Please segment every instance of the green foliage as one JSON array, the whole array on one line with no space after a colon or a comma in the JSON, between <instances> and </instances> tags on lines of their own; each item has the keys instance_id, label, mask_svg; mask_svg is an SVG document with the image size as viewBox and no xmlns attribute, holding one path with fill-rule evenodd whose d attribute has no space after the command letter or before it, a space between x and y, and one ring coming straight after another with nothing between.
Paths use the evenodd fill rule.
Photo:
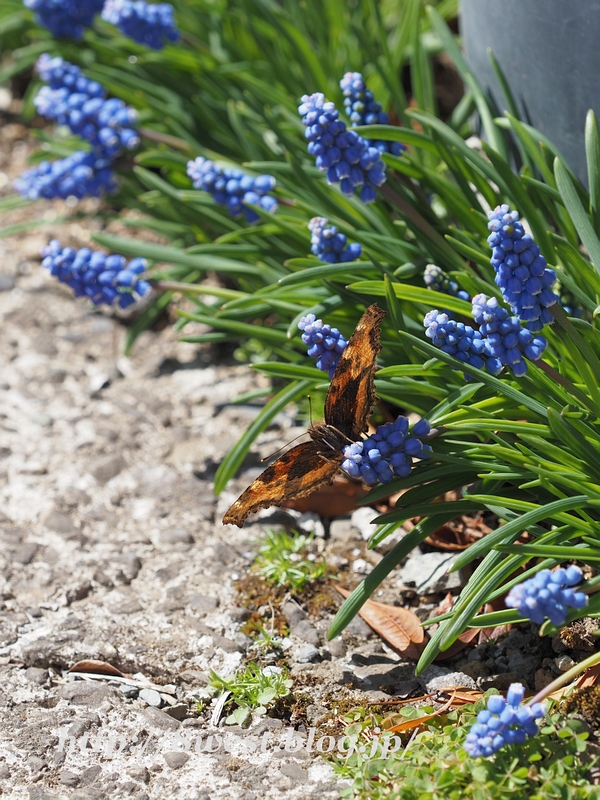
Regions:
<instances>
[{"instance_id":1,"label":"green foliage","mask_svg":"<svg viewBox=\"0 0 600 800\"><path fill-rule=\"evenodd\" d=\"M262 667L251 661L241 670L234 674L223 677L211 670L210 675L209 687L215 692L230 695L228 702L232 708L226 719L226 724L232 724L243 725L249 720L252 713L262 715L266 714L267 708L272 705L279 699L289 694L293 681L287 677L287 671L282 668L272 666Z\"/></svg>"},{"instance_id":2,"label":"green foliage","mask_svg":"<svg viewBox=\"0 0 600 800\"><path fill-rule=\"evenodd\" d=\"M268 530L265 541L260 545L254 564L266 580L278 586L283 586L294 592L300 592L305 585L325 575L327 568L325 561L311 553L305 558L306 549L314 537L297 534L290 535L283 531Z\"/></svg>"},{"instance_id":3,"label":"green foliage","mask_svg":"<svg viewBox=\"0 0 600 800\"><path fill-rule=\"evenodd\" d=\"M582 723L576 720L568 720L554 711L549 714L539 734L522 746L508 746L497 753L493 759L471 758L463 748L465 737L483 703L479 701L423 723L414 737L410 732L402 734L402 745L388 739L387 733L380 734L378 747L373 746L373 728L381 725L381 717L366 714L362 708L345 717L349 723L345 733L356 740L356 752L345 758L338 757L333 765L338 776L353 782L341 795L348 798L403 800L507 800L514 797L525 797L536 800L555 798L562 800L581 800L600 797L600 790L591 783L589 770L593 763L587 752L587 734ZM418 718L433 711L432 707L423 706L418 708L404 707L393 721L397 723Z\"/></svg>"}]
</instances>

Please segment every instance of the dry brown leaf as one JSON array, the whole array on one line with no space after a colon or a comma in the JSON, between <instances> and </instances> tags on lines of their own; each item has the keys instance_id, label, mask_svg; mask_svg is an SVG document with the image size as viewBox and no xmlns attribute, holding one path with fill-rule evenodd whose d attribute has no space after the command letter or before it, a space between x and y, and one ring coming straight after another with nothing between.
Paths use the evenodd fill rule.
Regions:
<instances>
[{"instance_id":1,"label":"dry brown leaf","mask_svg":"<svg viewBox=\"0 0 600 800\"><path fill-rule=\"evenodd\" d=\"M387 733L399 733L411 730L432 719L443 714L453 705L454 695L452 695L447 702L436 711L432 713L417 718L404 721L391 727L387 727L385 719L383 722L383 726Z\"/></svg>"},{"instance_id":2,"label":"dry brown leaf","mask_svg":"<svg viewBox=\"0 0 600 800\"><path fill-rule=\"evenodd\" d=\"M391 646L408 658L418 658L422 650L425 637L425 632L418 617L413 612L398 606L391 606L367 600L359 612L360 616ZM339 593L346 598L350 595L350 592L340 587L336 587Z\"/></svg>"},{"instance_id":3,"label":"dry brown leaf","mask_svg":"<svg viewBox=\"0 0 600 800\"><path fill-rule=\"evenodd\" d=\"M600 664L591 667L578 677L576 681L560 688L548 696L554 699L558 700L562 699L568 692L575 688L580 689L592 687L597 684L600 679Z\"/></svg>"},{"instance_id":4,"label":"dry brown leaf","mask_svg":"<svg viewBox=\"0 0 600 800\"><path fill-rule=\"evenodd\" d=\"M117 676L118 677L130 677L117 668L106 662L98 660L82 660L71 667L67 672L78 672Z\"/></svg>"}]
</instances>

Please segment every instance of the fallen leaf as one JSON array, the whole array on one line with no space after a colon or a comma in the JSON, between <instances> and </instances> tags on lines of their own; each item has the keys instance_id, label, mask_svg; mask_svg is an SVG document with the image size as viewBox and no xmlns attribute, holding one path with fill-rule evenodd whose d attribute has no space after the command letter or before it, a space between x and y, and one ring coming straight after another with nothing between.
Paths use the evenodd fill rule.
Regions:
<instances>
[{"instance_id":1,"label":"fallen leaf","mask_svg":"<svg viewBox=\"0 0 600 800\"><path fill-rule=\"evenodd\" d=\"M404 721L391 727L386 727L386 720L383 720L382 724L386 732L393 733L405 732L406 731L411 730L432 719L443 714L453 705L454 695L452 695L447 702L436 711L432 713L416 718Z\"/></svg>"},{"instance_id":2,"label":"fallen leaf","mask_svg":"<svg viewBox=\"0 0 600 800\"><path fill-rule=\"evenodd\" d=\"M422 650L425 637L425 632L418 617L413 612L398 606L391 606L367 600L359 612L360 616L392 647L408 658L418 658ZM346 598L350 595L350 592L340 587L336 587L338 592Z\"/></svg>"},{"instance_id":3,"label":"fallen leaf","mask_svg":"<svg viewBox=\"0 0 600 800\"><path fill-rule=\"evenodd\" d=\"M110 664L99 660L82 660L71 667L67 672L77 672L90 673L123 677L131 677Z\"/></svg>"}]
</instances>

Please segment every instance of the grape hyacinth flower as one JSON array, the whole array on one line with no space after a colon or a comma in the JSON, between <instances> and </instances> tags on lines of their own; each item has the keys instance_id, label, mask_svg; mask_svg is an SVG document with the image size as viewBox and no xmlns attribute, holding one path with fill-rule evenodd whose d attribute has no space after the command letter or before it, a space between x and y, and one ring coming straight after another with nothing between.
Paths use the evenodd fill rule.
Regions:
<instances>
[{"instance_id":1,"label":"grape hyacinth flower","mask_svg":"<svg viewBox=\"0 0 600 800\"><path fill-rule=\"evenodd\" d=\"M77 66L65 61L59 57L52 58L47 54L43 54L38 61L37 70L40 75L49 85L42 87L34 99L34 103L39 114L71 128L72 133L80 136L109 157L115 157L123 148L129 150L139 146L140 138L134 127L137 122L137 112L118 98L106 99L106 92L100 83L88 79Z\"/></svg>"},{"instance_id":2,"label":"grape hyacinth flower","mask_svg":"<svg viewBox=\"0 0 600 800\"><path fill-rule=\"evenodd\" d=\"M535 720L545 717L546 707L544 703L536 703L532 705L523 705L525 689L521 683L512 683L508 689L506 700L501 695L491 695L487 702L487 708L478 713L476 722L471 728L466 738L465 749L471 757L490 757L503 747L510 744L523 745L527 738L536 735L538 728Z\"/></svg>"},{"instance_id":3,"label":"grape hyacinth flower","mask_svg":"<svg viewBox=\"0 0 600 800\"><path fill-rule=\"evenodd\" d=\"M350 120L352 127L364 125L377 124L389 125L390 121L387 113L383 111L380 103L375 101L373 93L366 88L366 84L360 72L346 72L340 82L340 87L344 96L344 105L346 113ZM376 148L382 152L387 152L398 157L407 148L402 143L382 140L366 140L370 146Z\"/></svg>"},{"instance_id":4,"label":"grape hyacinth flower","mask_svg":"<svg viewBox=\"0 0 600 800\"><path fill-rule=\"evenodd\" d=\"M458 283L450 279L439 266L432 264L427 264L423 274L423 279L425 284L429 289L460 298L466 301L470 301L470 294L465 290L461 289Z\"/></svg>"},{"instance_id":5,"label":"grape hyacinth flower","mask_svg":"<svg viewBox=\"0 0 600 800\"><path fill-rule=\"evenodd\" d=\"M547 268L545 259L530 235L525 233L517 211L511 211L508 205L504 204L488 213L490 234L487 240L492 248L492 257L490 261L495 271L495 280L512 312L525 322L527 328L534 333L541 331L544 325L553 323L553 315L548 309L560 299L551 289L556 280L555 272Z\"/></svg>"},{"instance_id":6,"label":"grape hyacinth flower","mask_svg":"<svg viewBox=\"0 0 600 800\"><path fill-rule=\"evenodd\" d=\"M502 364L510 367L516 376L524 376L529 368L523 356L533 361L539 360L547 345L547 341L543 336L535 337L530 330L521 326L518 316L509 316L509 312L498 304L498 300L494 298L489 299L483 294L478 294L472 300L472 312L474 320L480 325L479 331L484 338L487 353Z\"/></svg>"},{"instance_id":7,"label":"grape hyacinth flower","mask_svg":"<svg viewBox=\"0 0 600 800\"><path fill-rule=\"evenodd\" d=\"M55 239L41 249L42 266L48 269L53 276L73 289L75 296L86 296L96 305L104 304L113 305L116 300L121 308L126 308L150 291L151 285L139 277L146 269L147 265L145 259L135 258L129 262L121 255L111 255L85 248L79 250L69 247L62 248L61 242Z\"/></svg>"},{"instance_id":8,"label":"grape hyacinth flower","mask_svg":"<svg viewBox=\"0 0 600 800\"><path fill-rule=\"evenodd\" d=\"M298 328L303 332L301 339L308 348L308 356L317 359L316 366L319 370L328 372L330 380L332 379L340 357L347 345L347 341L337 328L333 328L321 320L316 318L314 314L309 314L298 321Z\"/></svg>"},{"instance_id":9,"label":"grape hyacinth flower","mask_svg":"<svg viewBox=\"0 0 600 800\"><path fill-rule=\"evenodd\" d=\"M15 189L23 196L31 200L42 199L66 199L70 197L81 199L87 196L98 197L116 190L117 186L113 172L110 166L110 160L91 152L79 151L68 157L51 162L43 161L31 168L24 171L14 182Z\"/></svg>"},{"instance_id":10,"label":"grape hyacinth flower","mask_svg":"<svg viewBox=\"0 0 600 800\"><path fill-rule=\"evenodd\" d=\"M481 333L470 326L449 318L448 314L433 310L425 316L423 323L426 328L426 336L431 339L433 344L446 353L453 356L467 365L480 369L484 368L493 375L497 375L502 369L502 362L491 354Z\"/></svg>"},{"instance_id":11,"label":"grape hyacinth flower","mask_svg":"<svg viewBox=\"0 0 600 800\"><path fill-rule=\"evenodd\" d=\"M162 49L168 41L175 42L180 38L173 16L174 9L172 5L168 3L149 4L143 0L106 0L102 13L102 19L116 26L126 36L141 44L156 50Z\"/></svg>"},{"instance_id":12,"label":"grape hyacinth flower","mask_svg":"<svg viewBox=\"0 0 600 800\"><path fill-rule=\"evenodd\" d=\"M253 210L245 206L246 202L259 206L267 212L274 213L278 206L277 201L269 192L275 189L276 183L275 178L270 175L262 175L255 178L236 169L217 167L214 162L203 157L199 157L187 163L187 174L192 179L194 188L203 190L211 194L216 202L227 207L231 216L235 218L244 214L247 221L251 223L258 222L261 217Z\"/></svg>"},{"instance_id":13,"label":"grape hyacinth flower","mask_svg":"<svg viewBox=\"0 0 600 800\"><path fill-rule=\"evenodd\" d=\"M36 12L36 21L51 32L54 37L61 38L80 39L86 28L91 25L96 14L103 10L104 0L23 0L25 7Z\"/></svg>"},{"instance_id":14,"label":"grape hyacinth flower","mask_svg":"<svg viewBox=\"0 0 600 800\"><path fill-rule=\"evenodd\" d=\"M553 625L561 625L565 623L570 608L581 609L586 607L589 599L585 593L575 591L571 588L582 581L582 571L577 566L571 566L566 569L560 568L553 571L546 569L541 570L535 576L512 588L508 594L505 601L506 606L517 609L522 616L526 617L536 624L542 624L547 617Z\"/></svg>"},{"instance_id":15,"label":"grape hyacinth flower","mask_svg":"<svg viewBox=\"0 0 600 800\"><path fill-rule=\"evenodd\" d=\"M431 447L420 440L430 432L430 426L427 420L421 418L408 433L409 423L406 417L400 415L394 423L386 423L378 427L376 431L366 439L347 445L344 449L344 459L341 466L344 471L353 478L362 479L369 485L390 482L395 476L408 477L413 466L413 459L425 459L430 457Z\"/></svg>"},{"instance_id":16,"label":"grape hyacinth flower","mask_svg":"<svg viewBox=\"0 0 600 800\"><path fill-rule=\"evenodd\" d=\"M361 200L366 203L373 202L376 198L376 189L386 181L385 168L379 149L371 146L355 132L347 129L346 124L338 118L338 112L333 103L326 101L322 92L302 96L302 103L298 109L306 128L305 137L308 141L308 153L316 158L316 167L327 174L327 179L330 184L339 183L343 194L353 196L358 189Z\"/></svg>"},{"instance_id":17,"label":"grape hyacinth flower","mask_svg":"<svg viewBox=\"0 0 600 800\"><path fill-rule=\"evenodd\" d=\"M333 263L340 263L354 261L360 258L362 251L362 246L357 243L347 244L346 234L340 233L335 225L328 226L328 219L321 217L313 217L308 224L308 228L311 232L311 252L324 262Z\"/></svg>"}]
</instances>

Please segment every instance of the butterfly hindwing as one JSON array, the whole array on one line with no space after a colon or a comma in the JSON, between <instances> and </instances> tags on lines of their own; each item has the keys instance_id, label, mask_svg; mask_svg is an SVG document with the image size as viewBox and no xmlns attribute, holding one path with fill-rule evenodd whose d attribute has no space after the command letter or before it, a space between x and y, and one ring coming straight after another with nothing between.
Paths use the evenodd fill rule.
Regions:
<instances>
[{"instance_id":1,"label":"butterfly hindwing","mask_svg":"<svg viewBox=\"0 0 600 800\"><path fill-rule=\"evenodd\" d=\"M377 357L381 349L379 338L379 324L386 313L374 303L365 311L341 356L334 374L325 402L325 423L340 431L353 442L367 427L367 421L376 398L373 378L377 365Z\"/></svg>"},{"instance_id":2,"label":"butterfly hindwing","mask_svg":"<svg viewBox=\"0 0 600 800\"><path fill-rule=\"evenodd\" d=\"M249 515L260 509L280 505L284 499L291 499L301 497L311 493L321 486L330 482L338 471L341 454L338 460L330 461L322 459L317 444L311 441L297 445L287 452L266 469L242 494L228 510L223 518L223 524L234 524L241 527Z\"/></svg>"}]
</instances>

